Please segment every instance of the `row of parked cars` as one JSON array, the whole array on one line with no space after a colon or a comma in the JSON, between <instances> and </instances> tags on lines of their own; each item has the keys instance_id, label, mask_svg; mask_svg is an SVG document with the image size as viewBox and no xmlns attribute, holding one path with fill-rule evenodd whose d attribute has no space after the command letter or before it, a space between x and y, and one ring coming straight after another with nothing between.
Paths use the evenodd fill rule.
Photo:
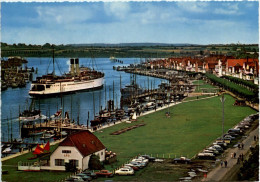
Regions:
<instances>
[{"instance_id":1,"label":"row of parked cars","mask_svg":"<svg viewBox=\"0 0 260 182\"><path fill-rule=\"evenodd\" d=\"M155 158L153 157L148 156L150 155L143 155L141 156L140 156L134 159L130 162L127 164L126 164L121 168L120 168L117 170L115 172L116 175L134 175L135 171L137 171L143 168L148 165L149 162L151 162L155 161Z\"/></svg>"},{"instance_id":2,"label":"row of parked cars","mask_svg":"<svg viewBox=\"0 0 260 182\"><path fill-rule=\"evenodd\" d=\"M157 160L153 157L148 156L150 155L142 155L132 160L132 161L115 171L115 175L134 175L134 171L139 171L137 170L144 168L146 165L147 167L148 162L154 161ZM75 174L77 175L72 176L65 180L67 182L71 182L88 181L92 181L90 180L95 179L98 177L113 177L114 175L114 173L108 170L101 170L97 172L86 171L81 173Z\"/></svg>"},{"instance_id":3,"label":"row of parked cars","mask_svg":"<svg viewBox=\"0 0 260 182\"><path fill-rule=\"evenodd\" d=\"M223 137L217 138L217 139L211 146L205 149L196 156L201 159L211 159L215 160L217 155L221 153L226 149L228 144L231 143L232 140L236 139L236 138L244 133L246 129L250 128L250 125L251 127L253 121L254 121L259 117L258 113L247 116L246 118L245 118L238 124L233 128L228 130L229 131L222 136Z\"/></svg>"}]
</instances>

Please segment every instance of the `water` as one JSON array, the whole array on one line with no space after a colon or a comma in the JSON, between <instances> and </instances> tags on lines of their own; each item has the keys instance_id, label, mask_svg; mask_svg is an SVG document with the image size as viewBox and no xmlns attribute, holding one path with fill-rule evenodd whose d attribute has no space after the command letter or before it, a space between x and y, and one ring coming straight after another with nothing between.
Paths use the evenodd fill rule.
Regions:
<instances>
[{"instance_id":1,"label":"water","mask_svg":"<svg viewBox=\"0 0 260 182\"><path fill-rule=\"evenodd\" d=\"M79 119L79 123L86 125L89 111L89 119L92 120L94 116L94 103L95 103L95 112L96 114L100 111L100 106L105 107L105 93L106 95L106 100L113 99L113 81L114 83L114 97L115 107L120 107L120 74L121 76L121 86L123 88L130 83L130 74L113 70L113 66L126 66L135 63L139 63L141 59L133 58L117 58L124 62L124 64L110 61L109 58L96 58L94 63L96 63L94 68L105 73L105 84L103 88L99 90L93 91L80 92L63 96L64 107L64 111L69 111L70 117L76 121ZM15 89L9 88L1 94L1 119L2 141L7 141L8 131L8 119L9 121L9 137L11 132L11 121L12 123L12 128L13 138L19 138L19 124L18 120L19 110L19 105L21 112L30 106L31 98L28 93L29 92L31 83L29 83L23 88L17 88ZM53 97L51 98L46 98L38 100L35 100L35 109L41 108L42 114L49 117L62 107L60 97ZM38 68L38 73L33 76L35 78L48 72L51 73L53 69L51 58L27 58L28 62L27 66L30 67ZM162 79L137 75L137 83L143 88L148 88L148 79L149 81L149 87L151 87L151 82L155 89L160 83L166 81ZM69 58L56 58L55 73L59 75L65 72L69 72ZM94 62L89 58L80 58L80 65L89 66ZM95 102L93 103L93 95L94 93Z\"/></svg>"}]
</instances>

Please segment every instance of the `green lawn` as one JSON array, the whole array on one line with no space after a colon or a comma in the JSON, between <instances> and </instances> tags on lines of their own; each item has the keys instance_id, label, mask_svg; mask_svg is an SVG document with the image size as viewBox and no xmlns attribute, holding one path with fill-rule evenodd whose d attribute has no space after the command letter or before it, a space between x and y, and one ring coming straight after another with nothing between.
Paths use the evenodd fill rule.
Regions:
<instances>
[{"instance_id":1,"label":"green lawn","mask_svg":"<svg viewBox=\"0 0 260 182\"><path fill-rule=\"evenodd\" d=\"M211 95L199 95L201 96L187 97L183 100L185 101L191 101L203 98L211 97Z\"/></svg>"},{"instance_id":2,"label":"green lawn","mask_svg":"<svg viewBox=\"0 0 260 182\"><path fill-rule=\"evenodd\" d=\"M203 80L197 80L192 82L194 83L192 84L197 84L195 85L199 84L199 86L196 86L195 91L196 92L202 92L202 88L215 88L215 87L209 84L205 83L205 81Z\"/></svg>"},{"instance_id":3,"label":"green lawn","mask_svg":"<svg viewBox=\"0 0 260 182\"><path fill-rule=\"evenodd\" d=\"M138 118L138 121L131 124L126 124L126 123L105 129L101 132L96 134L96 135L108 149L117 153L119 162L112 167L114 167L128 161L131 158L139 154L143 154L164 155L168 157L169 153L172 157L176 155L178 156L182 155L192 157L222 134L222 109L220 99L220 97L214 97L214 98L192 102L183 103L170 108L171 117L166 119L165 115L166 109ZM248 107L241 107L233 106L234 100L230 95L225 95L226 99L225 106L225 129L226 131L247 116L256 112ZM146 124L146 125L127 132L120 135L111 135L109 134L121 128L136 124L141 122Z\"/></svg>"}]
</instances>

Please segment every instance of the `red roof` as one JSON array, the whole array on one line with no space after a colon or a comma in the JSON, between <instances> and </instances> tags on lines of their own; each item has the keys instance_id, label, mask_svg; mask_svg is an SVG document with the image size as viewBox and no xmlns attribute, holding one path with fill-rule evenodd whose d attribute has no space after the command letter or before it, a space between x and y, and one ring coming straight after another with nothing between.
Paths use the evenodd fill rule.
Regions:
<instances>
[{"instance_id":1,"label":"red roof","mask_svg":"<svg viewBox=\"0 0 260 182\"><path fill-rule=\"evenodd\" d=\"M83 156L87 156L98 151L105 149L105 147L101 142L95 135L90 132L86 130L87 131L81 131L70 135L58 145L61 146L71 146L76 147Z\"/></svg>"}]
</instances>

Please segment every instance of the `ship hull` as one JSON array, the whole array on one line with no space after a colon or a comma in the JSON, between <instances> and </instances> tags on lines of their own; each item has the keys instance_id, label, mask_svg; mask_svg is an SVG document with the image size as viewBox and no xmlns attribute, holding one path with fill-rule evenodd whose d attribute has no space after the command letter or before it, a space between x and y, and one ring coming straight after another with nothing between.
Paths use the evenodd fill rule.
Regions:
<instances>
[{"instance_id":1,"label":"ship hull","mask_svg":"<svg viewBox=\"0 0 260 182\"><path fill-rule=\"evenodd\" d=\"M74 81L64 82L59 82L51 84L37 84L39 83L32 84L31 88L38 85L44 86L44 90L40 91L33 91L32 88L29 92L29 95L33 97L46 97L55 96L63 94L68 94L77 92L81 91L94 90L99 89L103 87L104 77L100 77L102 78L99 78L91 80ZM51 88L46 88L49 87Z\"/></svg>"}]
</instances>

